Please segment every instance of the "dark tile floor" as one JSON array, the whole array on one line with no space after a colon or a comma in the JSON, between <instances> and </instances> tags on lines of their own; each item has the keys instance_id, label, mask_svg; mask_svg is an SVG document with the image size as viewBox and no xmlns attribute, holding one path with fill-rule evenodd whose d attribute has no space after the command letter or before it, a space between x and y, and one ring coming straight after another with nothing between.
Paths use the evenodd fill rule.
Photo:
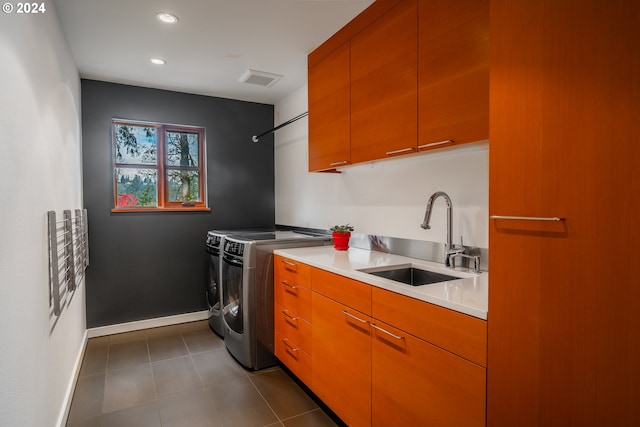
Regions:
<instances>
[{"instance_id":1,"label":"dark tile floor","mask_svg":"<svg viewBox=\"0 0 640 427\"><path fill-rule=\"evenodd\" d=\"M116 427L120 426L143 427L182 427L203 426L273 427L336 426L328 414L284 371L279 367L254 372L246 370L231 357L224 346L224 341L211 331L206 321L202 321L90 339L88 343L72 402L66 427Z\"/></svg>"}]
</instances>

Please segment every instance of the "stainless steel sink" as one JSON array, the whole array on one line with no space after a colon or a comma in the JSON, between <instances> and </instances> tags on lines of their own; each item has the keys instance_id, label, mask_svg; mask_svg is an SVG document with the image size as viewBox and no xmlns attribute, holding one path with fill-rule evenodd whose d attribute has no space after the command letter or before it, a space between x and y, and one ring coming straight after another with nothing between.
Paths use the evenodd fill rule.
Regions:
<instances>
[{"instance_id":1,"label":"stainless steel sink","mask_svg":"<svg viewBox=\"0 0 640 427\"><path fill-rule=\"evenodd\" d=\"M460 279L460 277L451 276L444 274L411 267L396 268L398 267L381 270L377 269L359 270L367 273L413 286L418 286L454 280Z\"/></svg>"}]
</instances>

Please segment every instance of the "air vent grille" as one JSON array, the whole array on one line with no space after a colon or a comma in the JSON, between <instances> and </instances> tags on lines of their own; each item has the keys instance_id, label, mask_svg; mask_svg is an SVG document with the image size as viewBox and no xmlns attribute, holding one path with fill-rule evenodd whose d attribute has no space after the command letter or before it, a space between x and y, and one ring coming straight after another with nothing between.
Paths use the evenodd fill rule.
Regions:
<instances>
[{"instance_id":1,"label":"air vent grille","mask_svg":"<svg viewBox=\"0 0 640 427\"><path fill-rule=\"evenodd\" d=\"M283 77L283 75L248 69L237 81L244 83L249 83L259 85L266 87L270 87Z\"/></svg>"}]
</instances>

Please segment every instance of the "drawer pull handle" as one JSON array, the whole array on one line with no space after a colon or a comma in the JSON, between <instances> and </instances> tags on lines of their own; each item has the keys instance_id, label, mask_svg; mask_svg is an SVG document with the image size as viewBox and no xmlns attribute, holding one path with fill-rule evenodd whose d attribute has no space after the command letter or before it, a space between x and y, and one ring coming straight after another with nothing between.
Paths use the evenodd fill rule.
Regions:
<instances>
[{"instance_id":1,"label":"drawer pull handle","mask_svg":"<svg viewBox=\"0 0 640 427\"><path fill-rule=\"evenodd\" d=\"M496 220L514 220L537 221L563 221L566 219L562 217L539 217L517 216L508 216L496 215L492 215L488 218Z\"/></svg>"},{"instance_id":2,"label":"drawer pull handle","mask_svg":"<svg viewBox=\"0 0 640 427\"><path fill-rule=\"evenodd\" d=\"M410 147L407 148L406 148L395 150L389 151L384 154L388 155L392 155L406 152L410 152L414 151L414 148Z\"/></svg>"},{"instance_id":3,"label":"drawer pull handle","mask_svg":"<svg viewBox=\"0 0 640 427\"><path fill-rule=\"evenodd\" d=\"M349 313L345 310L342 310L342 313L349 317L354 319L358 321L359 322L364 323L368 323L368 321L366 320L361 319Z\"/></svg>"},{"instance_id":4,"label":"drawer pull handle","mask_svg":"<svg viewBox=\"0 0 640 427\"><path fill-rule=\"evenodd\" d=\"M285 310L283 310L282 313L284 316L293 321L297 321L297 317L292 316Z\"/></svg>"},{"instance_id":5,"label":"drawer pull handle","mask_svg":"<svg viewBox=\"0 0 640 427\"><path fill-rule=\"evenodd\" d=\"M282 260L282 264L283 263L286 265L294 267L297 267L297 264L294 263L286 260Z\"/></svg>"},{"instance_id":6,"label":"drawer pull handle","mask_svg":"<svg viewBox=\"0 0 640 427\"><path fill-rule=\"evenodd\" d=\"M453 143L455 141L453 140L444 140L442 141L441 141L425 144L418 146L418 149L422 149L431 147L436 146Z\"/></svg>"},{"instance_id":7,"label":"drawer pull handle","mask_svg":"<svg viewBox=\"0 0 640 427\"><path fill-rule=\"evenodd\" d=\"M376 325L372 323L371 326L375 329L380 331L398 340L403 340L404 338L404 337L396 335Z\"/></svg>"},{"instance_id":8,"label":"drawer pull handle","mask_svg":"<svg viewBox=\"0 0 640 427\"><path fill-rule=\"evenodd\" d=\"M297 290L297 287L293 285L292 285L287 281L285 280L281 282L284 286L288 287L295 290L296 288Z\"/></svg>"},{"instance_id":9,"label":"drawer pull handle","mask_svg":"<svg viewBox=\"0 0 640 427\"><path fill-rule=\"evenodd\" d=\"M290 350L294 352L298 352L299 349L295 347L293 347L290 343L289 345L288 339L283 339L282 341L285 346Z\"/></svg>"},{"instance_id":10,"label":"drawer pull handle","mask_svg":"<svg viewBox=\"0 0 640 427\"><path fill-rule=\"evenodd\" d=\"M349 161L340 161L336 162L330 163L330 166L336 166L349 164Z\"/></svg>"}]
</instances>

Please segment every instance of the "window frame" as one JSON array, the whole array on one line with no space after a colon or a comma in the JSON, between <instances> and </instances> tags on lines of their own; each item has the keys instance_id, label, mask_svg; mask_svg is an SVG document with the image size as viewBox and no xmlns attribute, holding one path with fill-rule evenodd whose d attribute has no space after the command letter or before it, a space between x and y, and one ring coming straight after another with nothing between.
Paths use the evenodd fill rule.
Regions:
<instances>
[{"instance_id":1,"label":"window frame","mask_svg":"<svg viewBox=\"0 0 640 427\"><path fill-rule=\"evenodd\" d=\"M112 173L113 197L111 212L156 212L179 211L210 211L207 200L206 157L205 128L196 126L167 124L114 118L111 123ZM156 163L121 163L117 162L116 145L116 128L119 125L154 128L156 132ZM117 169L156 169L156 206L118 206ZM198 161L196 166L169 165L167 154L167 140L166 136L168 132L198 134ZM185 202L177 201L170 201L169 194L169 173L173 170L197 171L198 175L198 200Z\"/></svg>"}]
</instances>

